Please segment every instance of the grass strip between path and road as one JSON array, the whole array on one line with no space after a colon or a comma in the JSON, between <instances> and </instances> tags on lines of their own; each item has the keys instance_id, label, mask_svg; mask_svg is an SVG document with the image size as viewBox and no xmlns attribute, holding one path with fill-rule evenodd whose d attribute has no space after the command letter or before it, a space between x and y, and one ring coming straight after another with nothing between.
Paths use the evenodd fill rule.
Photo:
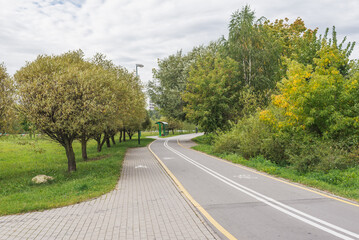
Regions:
<instances>
[{"instance_id":1,"label":"grass strip between path and road","mask_svg":"<svg viewBox=\"0 0 359 240\"><path fill-rule=\"evenodd\" d=\"M301 173L287 166L280 166L268 160L261 156L249 159L244 158L238 154L232 153L219 154L213 151L213 147L205 142L203 136L200 136L193 139L198 145L191 148L229 161L234 163L243 165L269 174L275 176L290 180L291 181L299 183L312 187L343 197L359 202L359 168L357 167L344 170L332 170L328 172L313 172Z\"/></svg>"},{"instance_id":2,"label":"grass strip between path and road","mask_svg":"<svg viewBox=\"0 0 359 240\"><path fill-rule=\"evenodd\" d=\"M155 139L141 138L141 145L138 144L137 138L113 145L108 149L105 145L99 154L96 150L96 141L89 141L88 146L88 154L89 160L85 162L81 157L81 146L77 141L73 144L76 157L77 172L67 173L67 160L64 148L58 144L46 138L42 138L28 139L27 137L9 136L0 138L0 215L14 214L47 209L69 205L100 196L114 189L119 179L123 160L127 149L134 147L144 147ZM31 180L34 176L42 174L54 177L53 181L43 184L33 184Z\"/></svg>"}]
</instances>

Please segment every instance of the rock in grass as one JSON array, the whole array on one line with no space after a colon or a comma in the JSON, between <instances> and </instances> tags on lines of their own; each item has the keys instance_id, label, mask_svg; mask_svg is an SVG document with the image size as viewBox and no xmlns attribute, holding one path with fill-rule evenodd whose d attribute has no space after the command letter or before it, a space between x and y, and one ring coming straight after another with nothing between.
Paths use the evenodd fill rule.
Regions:
<instances>
[{"instance_id":1,"label":"rock in grass","mask_svg":"<svg viewBox=\"0 0 359 240\"><path fill-rule=\"evenodd\" d=\"M32 177L32 182L38 184L45 183L50 180L53 180L54 178L50 176L44 175L39 175L35 176L33 179Z\"/></svg>"}]
</instances>

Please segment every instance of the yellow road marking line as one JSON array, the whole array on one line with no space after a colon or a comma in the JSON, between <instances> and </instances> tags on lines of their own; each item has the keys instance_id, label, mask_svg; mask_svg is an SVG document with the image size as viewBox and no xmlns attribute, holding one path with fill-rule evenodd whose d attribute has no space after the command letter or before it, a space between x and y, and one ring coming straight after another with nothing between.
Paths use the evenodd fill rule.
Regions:
<instances>
[{"instance_id":1,"label":"yellow road marking line","mask_svg":"<svg viewBox=\"0 0 359 240\"><path fill-rule=\"evenodd\" d=\"M236 238L231 234L214 219L198 202L194 200L194 199L183 186L179 181L173 174L160 159L152 150L151 147L152 143L147 147L150 151L155 157L160 164L165 170L170 177L171 177L178 187L179 189L195 207L204 215L211 224L215 227L225 236L230 240L236 240Z\"/></svg>"},{"instance_id":2,"label":"yellow road marking line","mask_svg":"<svg viewBox=\"0 0 359 240\"><path fill-rule=\"evenodd\" d=\"M248 167L243 166L239 164L236 164L227 160L222 159L208 154L185 146L179 142L179 139L177 139L177 144L182 147L188 149L193 150L210 157L214 159L216 159L231 165L247 170L256 174L264 176L275 180L304 190L315 193L322 196L335 200L351 205L358 207L359 207L359 204L353 203L349 201L345 200L335 197L316 191L299 185L288 182L272 176L270 176L267 174L262 173L252 169Z\"/></svg>"}]
</instances>

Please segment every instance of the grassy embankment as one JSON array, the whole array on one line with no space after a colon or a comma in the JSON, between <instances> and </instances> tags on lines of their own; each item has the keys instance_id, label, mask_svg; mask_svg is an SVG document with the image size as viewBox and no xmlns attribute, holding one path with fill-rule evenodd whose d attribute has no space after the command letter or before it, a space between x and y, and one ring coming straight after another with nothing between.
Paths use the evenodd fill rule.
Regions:
<instances>
[{"instance_id":1,"label":"grassy embankment","mask_svg":"<svg viewBox=\"0 0 359 240\"><path fill-rule=\"evenodd\" d=\"M32 140L27 137L12 136L0 137L0 215L14 214L46 209L68 205L76 203L99 196L114 189L119 177L122 164L127 148L138 147L137 136L133 140L114 145L110 148L104 146L102 152L96 153L96 141L90 141L88 145L88 151L89 161L85 162L81 159L81 147L78 142L74 142L74 149L76 157L77 167L77 171L72 173L67 173L67 161L64 148L58 144L45 138L37 138ZM32 183L31 179L35 176L40 174L45 174L55 178L52 182L39 185ZM145 146L154 140L142 137L140 146Z\"/></svg>"},{"instance_id":2,"label":"grassy embankment","mask_svg":"<svg viewBox=\"0 0 359 240\"><path fill-rule=\"evenodd\" d=\"M274 163L267 160L260 156L248 160L237 154L219 154L214 152L212 146L206 143L206 136L201 136L193 139L198 145L192 148L194 149L232 162L253 168L266 173L300 183L347 198L357 201L359 201L359 167L351 168L344 170L331 170L328 172L313 172L301 173L289 167L285 167L279 166Z\"/></svg>"}]
</instances>

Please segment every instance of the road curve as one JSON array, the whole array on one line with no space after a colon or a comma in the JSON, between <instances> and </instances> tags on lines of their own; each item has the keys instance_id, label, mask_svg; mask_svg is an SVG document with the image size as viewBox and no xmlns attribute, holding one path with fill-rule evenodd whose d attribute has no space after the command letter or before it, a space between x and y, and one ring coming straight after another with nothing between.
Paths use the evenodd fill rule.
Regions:
<instances>
[{"instance_id":1,"label":"road curve","mask_svg":"<svg viewBox=\"0 0 359 240\"><path fill-rule=\"evenodd\" d=\"M325 240L332 239L359 239L359 204L330 195L324 194L302 186L278 179L242 166L233 164L184 147L184 143L196 135L192 134L163 139L159 139L152 143L150 148L184 187L192 198L221 226L237 239L301 239L321 239Z\"/></svg>"}]
</instances>

